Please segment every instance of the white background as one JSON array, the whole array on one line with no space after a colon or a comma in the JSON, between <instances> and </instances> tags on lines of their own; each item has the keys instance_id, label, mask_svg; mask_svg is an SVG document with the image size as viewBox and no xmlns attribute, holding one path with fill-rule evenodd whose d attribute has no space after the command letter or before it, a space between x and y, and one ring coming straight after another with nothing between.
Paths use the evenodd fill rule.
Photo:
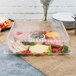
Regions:
<instances>
[{"instance_id":1,"label":"white background","mask_svg":"<svg viewBox=\"0 0 76 76\"><path fill-rule=\"evenodd\" d=\"M43 18L43 10L40 3L40 0L0 0L0 16L10 18L17 20L22 20L35 19L39 19ZM76 0L54 0L54 3L53 1L52 6L51 4L48 13L49 11L49 18L51 13L52 14L58 12L70 12L74 14L76 14Z\"/></svg>"}]
</instances>

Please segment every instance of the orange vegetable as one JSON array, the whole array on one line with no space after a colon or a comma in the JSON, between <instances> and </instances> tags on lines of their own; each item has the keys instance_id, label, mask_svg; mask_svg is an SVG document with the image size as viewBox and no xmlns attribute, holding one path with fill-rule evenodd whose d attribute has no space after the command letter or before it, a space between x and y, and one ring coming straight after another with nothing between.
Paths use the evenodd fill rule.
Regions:
<instances>
[{"instance_id":1,"label":"orange vegetable","mask_svg":"<svg viewBox=\"0 0 76 76\"><path fill-rule=\"evenodd\" d=\"M12 27L13 24L14 23L9 20L4 23L6 27Z\"/></svg>"}]
</instances>

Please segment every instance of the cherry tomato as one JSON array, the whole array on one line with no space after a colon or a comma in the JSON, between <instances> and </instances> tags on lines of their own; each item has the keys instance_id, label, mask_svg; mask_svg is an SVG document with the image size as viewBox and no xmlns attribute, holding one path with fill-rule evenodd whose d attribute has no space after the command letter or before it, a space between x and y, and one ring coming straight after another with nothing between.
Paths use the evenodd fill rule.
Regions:
<instances>
[{"instance_id":1,"label":"cherry tomato","mask_svg":"<svg viewBox=\"0 0 76 76\"><path fill-rule=\"evenodd\" d=\"M56 53L57 49L55 48L53 48L52 51L54 53Z\"/></svg>"},{"instance_id":2,"label":"cherry tomato","mask_svg":"<svg viewBox=\"0 0 76 76\"><path fill-rule=\"evenodd\" d=\"M1 28L2 30L6 28L7 27L3 26Z\"/></svg>"},{"instance_id":3,"label":"cherry tomato","mask_svg":"<svg viewBox=\"0 0 76 76\"><path fill-rule=\"evenodd\" d=\"M25 50L21 51L22 53L26 54L27 52L28 51Z\"/></svg>"},{"instance_id":4,"label":"cherry tomato","mask_svg":"<svg viewBox=\"0 0 76 76\"><path fill-rule=\"evenodd\" d=\"M45 38L48 39L48 36L45 35Z\"/></svg>"},{"instance_id":5,"label":"cherry tomato","mask_svg":"<svg viewBox=\"0 0 76 76\"><path fill-rule=\"evenodd\" d=\"M1 25L0 27L1 29Z\"/></svg>"},{"instance_id":6,"label":"cherry tomato","mask_svg":"<svg viewBox=\"0 0 76 76\"><path fill-rule=\"evenodd\" d=\"M60 50L58 50L58 54L61 54L63 52Z\"/></svg>"},{"instance_id":7,"label":"cherry tomato","mask_svg":"<svg viewBox=\"0 0 76 76\"><path fill-rule=\"evenodd\" d=\"M57 50L62 50L62 47L61 47Z\"/></svg>"},{"instance_id":8,"label":"cherry tomato","mask_svg":"<svg viewBox=\"0 0 76 76\"><path fill-rule=\"evenodd\" d=\"M48 32L44 31L43 30L43 34L46 34Z\"/></svg>"},{"instance_id":9,"label":"cherry tomato","mask_svg":"<svg viewBox=\"0 0 76 76\"><path fill-rule=\"evenodd\" d=\"M31 56L31 51L30 50L27 52L29 56L30 54Z\"/></svg>"},{"instance_id":10,"label":"cherry tomato","mask_svg":"<svg viewBox=\"0 0 76 76\"><path fill-rule=\"evenodd\" d=\"M0 24L1 27L5 26L3 25L5 24Z\"/></svg>"}]
</instances>

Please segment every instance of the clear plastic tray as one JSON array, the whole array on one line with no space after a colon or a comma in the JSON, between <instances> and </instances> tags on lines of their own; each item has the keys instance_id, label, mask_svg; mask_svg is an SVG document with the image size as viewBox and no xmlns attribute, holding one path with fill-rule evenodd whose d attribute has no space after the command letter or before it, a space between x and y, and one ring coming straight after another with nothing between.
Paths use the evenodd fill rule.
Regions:
<instances>
[{"instance_id":1,"label":"clear plastic tray","mask_svg":"<svg viewBox=\"0 0 76 76\"><path fill-rule=\"evenodd\" d=\"M70 39L64 27L63 23L60 22L53 19L51 19L47 21L23 21L19 22L21 21L17 21L11 29L8 36L7 41L7 45L8 43L9 50L8 54L12 54L27 55L51 55L58 54L56 55L62 54L60 55L65 54L71 54L72 52L71 44L70 43Z\"/></svg>"}]
</instances>

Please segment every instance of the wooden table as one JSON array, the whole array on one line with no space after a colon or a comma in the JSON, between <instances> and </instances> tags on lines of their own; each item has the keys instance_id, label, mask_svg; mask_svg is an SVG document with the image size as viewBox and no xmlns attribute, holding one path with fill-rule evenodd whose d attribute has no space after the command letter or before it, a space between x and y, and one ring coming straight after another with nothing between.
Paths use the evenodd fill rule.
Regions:
<instances>
[{"instance_id":1,"label":"wooden table","mask_svg":"<svg viewBox=\"0 0 76 76\"><path fill-rule=\"evenodd\" d=\"M39 56L41 57L31 56L26 57L24 56L22 57L23 59L28 61L30 64L44 73L48 76L76 76L76 57L75 53L73 55L63 56L51 56L53 57L47 56ZM74 30L69 30L68 33L71 39L71 43L74 50L74 51L72 52L76 52L76 35L74 34ZM0 43L5 44L7 43L5 42L9 31L4 31L6 32L2 32L0 36Z\"/></svg>"}]
</instances>

